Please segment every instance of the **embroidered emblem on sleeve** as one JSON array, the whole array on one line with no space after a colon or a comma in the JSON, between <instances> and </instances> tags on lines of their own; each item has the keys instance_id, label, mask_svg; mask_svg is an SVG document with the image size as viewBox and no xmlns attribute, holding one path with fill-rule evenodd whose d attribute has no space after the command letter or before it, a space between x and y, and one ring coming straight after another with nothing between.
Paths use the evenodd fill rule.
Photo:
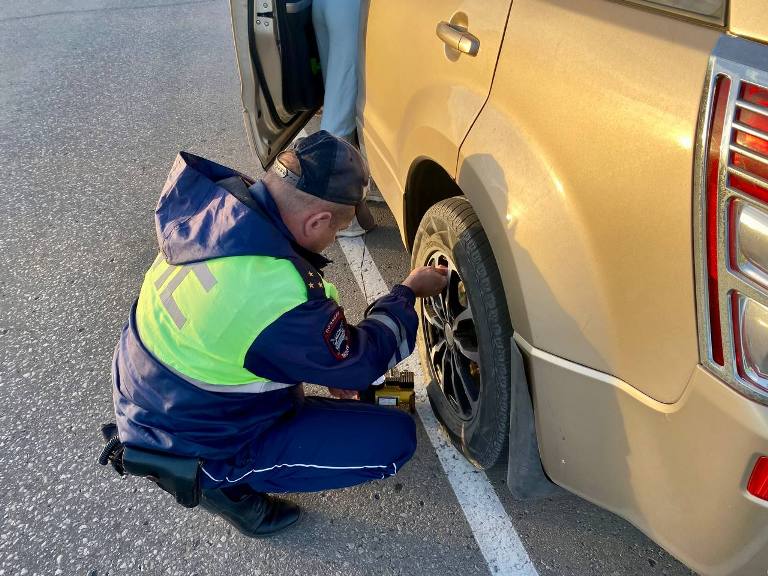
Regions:
<instances>
[{"instance_id":1,"label":"embroidered emblem on sleeve","mask_svg":"<svg viewBox=\"0 0 768 576\"><path fill-rule=\"evenodd\" d=\"M350 340L349 329L342 308L338 308L331 317L323 332L324 339L329 349L336 359L340 361L346 359L350 353Z\"/></svg>"}]
</instances>

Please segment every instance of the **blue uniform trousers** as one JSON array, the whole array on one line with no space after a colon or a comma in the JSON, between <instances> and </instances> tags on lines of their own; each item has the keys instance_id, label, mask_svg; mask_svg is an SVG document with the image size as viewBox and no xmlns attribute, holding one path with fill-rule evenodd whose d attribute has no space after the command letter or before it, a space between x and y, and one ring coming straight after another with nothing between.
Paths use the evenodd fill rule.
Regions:
<instances>
[{"instance_id":1,"label":"blue uniform trousers","mask_svg":"<svg viewBox=\"0 0 768 576\"><path fill-rule=\"evenodd\" d=\"M412 456L416 447L415 423L410 415L397 409L366 404L356 401L311 397L305 397L295 412L280 420L245 447L237 457L228 461L206 460L203 465L203 488L223 488L245 483L256 491L272 493L293 492L308 492L347 487L375 479L381 479L396 474Z\"/></svg>"}]
</instances>

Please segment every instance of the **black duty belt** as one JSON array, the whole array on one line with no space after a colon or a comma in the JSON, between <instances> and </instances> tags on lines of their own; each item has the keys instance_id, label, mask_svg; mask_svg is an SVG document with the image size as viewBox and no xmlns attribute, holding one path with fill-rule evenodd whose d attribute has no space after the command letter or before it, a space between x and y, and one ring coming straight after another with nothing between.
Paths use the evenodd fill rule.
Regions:
<instances>
[{"instance_id":1,"label":"black duty belt","mask_svg":"<svg viewBox=\"0 0 768 576\"><path fill-rule=\"evenodd\" d=\"M111 464L115 471L122 476L127 474L147 478L156 483L160 488L174 496L178 503L188 508L199 505L201 491L200 482L201 459L186 457L146 450L124 445L120 440L116 425L110 423L101 425L101 433L106 443L99 457L99 464L104 465Z\"/></svg>"}]
</instances>

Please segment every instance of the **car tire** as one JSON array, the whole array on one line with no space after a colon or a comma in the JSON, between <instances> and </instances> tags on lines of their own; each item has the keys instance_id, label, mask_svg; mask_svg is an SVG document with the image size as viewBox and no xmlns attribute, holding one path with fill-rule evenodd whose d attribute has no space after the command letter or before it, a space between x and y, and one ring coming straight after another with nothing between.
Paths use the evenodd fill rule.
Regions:
<instances>
[{"instance_id":1,"label":"car tire","mask_svg":"<svg viewBox=\"0 0 768 576\"><path fill-rule=\"evenodd\" d=\"M485 469L494 465L505 451L510 433L511 359L512 329L500 276L489 241L470 203L463 197L454 197L439 202L430 208L422 219L415 237L412 255L413 267L429 264L449 264L451 268L448 288L434 299L421 299L418 306L420 321L418 344L422 364L431 381L427 387L428 397L434 412L456 446L476 467ZM457 323L447 319L441 346L438 326L442 320L440 312L446 317L463 315L466 319ZM473 324L475 334L474 349L470 332ZM462 301L468 305L469 317L462 307Z\"/></svg>"}]
</instances>

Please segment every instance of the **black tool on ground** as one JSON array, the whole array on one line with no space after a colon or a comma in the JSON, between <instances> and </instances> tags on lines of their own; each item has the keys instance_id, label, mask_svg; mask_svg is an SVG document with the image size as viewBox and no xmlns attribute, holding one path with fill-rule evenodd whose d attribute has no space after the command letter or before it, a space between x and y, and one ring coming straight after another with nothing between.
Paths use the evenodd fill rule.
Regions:
<instances>
[{"instance_id":1,"label":"black tool on ground","mask_svg":"<svg viewBox=\"0 0 768 576\"><path fill-rule=\"evenodd\" d=\"M415 413L414 373L409 371L401 371L391 370L386 374L382 383L377 385L372 385L368 388L360 393L360 400L366 402L383 406L391 406L411 413Z\"/></svg>"},{"instance_id":2,"label":"black tool on ground","mask_svg":"<svg viewBox=\"0 0 768 576\"><path fill-rule=\"evenodd\" d=\"M189 508L199 505L201 492L200 481L200 459L155 452L124 445L120 440L116 425L111 423L101 425L101 433L106 443L100 454L98 461L102 465L110 464L122 476L128 474L148 478L157 484L160 488L174 496L178 503Z\"/></svg>"}]
</instances>

